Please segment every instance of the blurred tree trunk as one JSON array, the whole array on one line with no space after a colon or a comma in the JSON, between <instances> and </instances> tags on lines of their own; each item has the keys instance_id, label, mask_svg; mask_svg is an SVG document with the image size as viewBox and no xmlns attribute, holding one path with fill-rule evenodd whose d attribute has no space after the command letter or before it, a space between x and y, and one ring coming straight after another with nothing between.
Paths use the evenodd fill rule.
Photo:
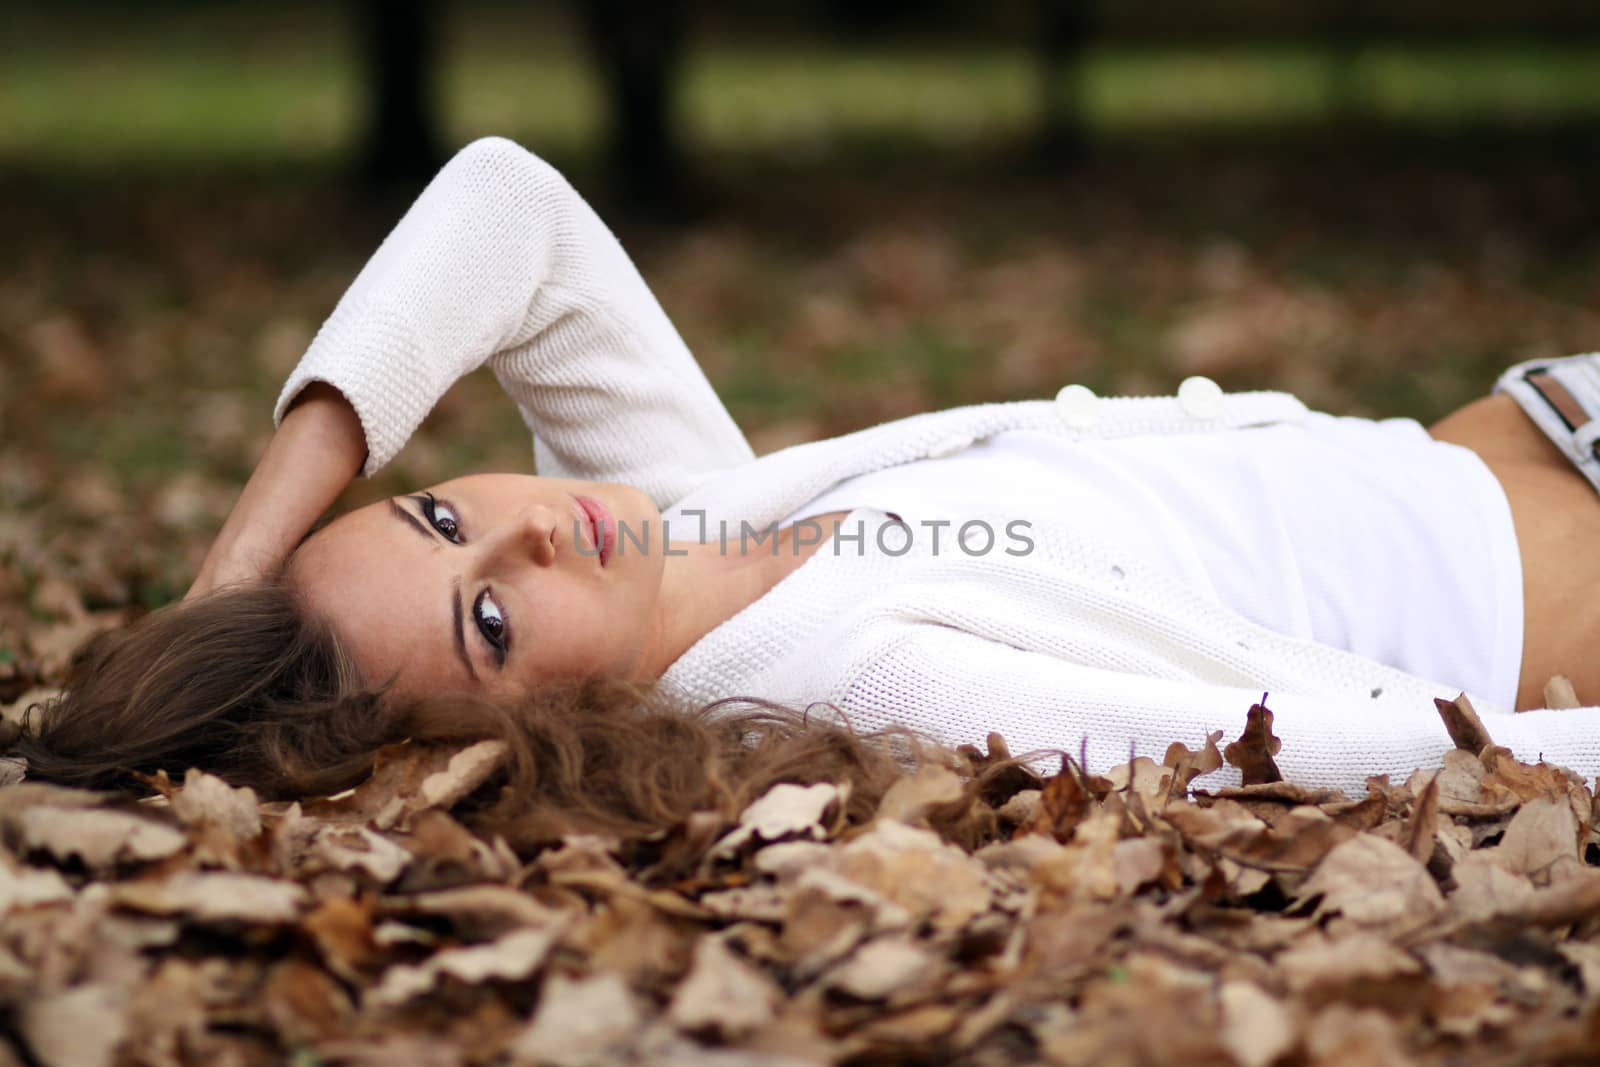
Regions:
<instances>
[{"instance_id":1,"label":"blurred tree trunk","mask_svg":"<svg viewBox=\"0 0 1600 1067\"><path fill-rule=\"evenodd\" d=\"M361 148L361 167L364 178L374 184L394 184L431 176L441 162L434 111L433 82L437 12L431 0L358 0L364 74L368 94L367 121Z\"/></svg>"},{"instance_id":2,"label":"blurred tree trunk","mask_svg":"<svg viewBox=\"0 0 1600 1067\"><path fill-rule=\"evenodd\" d=\"M1039 133L1041 157L1048 163L1071 163L1080 160L1085 152L1081 92L1081 64L1090 29L1089 0L1035 0L1042 122Z\"/></svg>"},{"instance_id":3,"label":"blurred tree trunk","mask_svg":"<svg viewBox=\"0 0 1600 1067\"><path fill-rule=\"evenodd\" d=\"M604 84L609 117L608 154L614 180L633 205L657 212L681 206L682 172L674 118L675 88L681 63L686 25L686 6L683 0L578 0L579 11Z\"/></svg>"},{"instance_id":4,"label":"blurred tree trunk","mask_svg":"<svg viewBox=\"0 0 1600 1067\"><path fill-rule=\"evenodd\" d=\"M1349 142L1358 141L1373 117L1365 106L1364 89L1359 76L1359 62L1361 51L1371 33L1372 13L1366 0L1323 0L1320 13L1323 26L1319 35L1327 44L1329 52L1328 68L1330 121L1336 132Z\"/></svg>"}]
</instances>

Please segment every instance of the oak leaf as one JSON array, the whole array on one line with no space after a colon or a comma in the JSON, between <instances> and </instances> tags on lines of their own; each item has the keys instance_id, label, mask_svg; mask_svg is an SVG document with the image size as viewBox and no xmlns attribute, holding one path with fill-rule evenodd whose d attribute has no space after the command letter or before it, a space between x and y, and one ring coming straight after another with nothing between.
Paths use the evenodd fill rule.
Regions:
<instances>
[{"instance_id":1,"label":"oak leaf","mask_svg":"<svg viewBox=\"0 0 1600 1067\"><path fill-rule=\"evenodd\" d=\"M1244 731L1238 740L1229 744L1223 753L1228 764L1241 769L1242 785L1249 786L1283 781L1282 775L1272 757L1280 751L1281 741L1272 734L1273 714L1266 705L1267 693L1263 693L1262 701L1249 707Z\"/></svg>"}]
</instances>

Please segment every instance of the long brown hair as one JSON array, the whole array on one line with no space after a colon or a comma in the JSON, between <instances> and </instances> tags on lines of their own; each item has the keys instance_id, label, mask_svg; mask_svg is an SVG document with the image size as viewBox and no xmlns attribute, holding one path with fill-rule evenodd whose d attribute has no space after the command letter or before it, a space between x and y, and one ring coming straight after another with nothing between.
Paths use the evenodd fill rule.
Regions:
<instances>
[{"instance_id":1,"label":"long brown hair","mask_svg":"<svg viewBox=\"0 0 1600 1067\"><path fill-rule=\"evenodd\" d=\"M105 635L78 653L62 697L39 708L34 732L17 743L31 779L92 788L138 788L141 776L199 767L270 798L324 795L356 784L370 771L379 748L396 742L443 743L495 738L507 742L509 759L493 787L499 799L476 806L478 823L524 843L579 830L639 836L672 826L696 810L714 810L731 817L777 781L850 783L848 818L867 818L889 785L912 765L931 758L960 765L954 754L904 731L863 736L838 720L755 700L741 700L692 709L675 704L656 688L614 681L592 681L559 687L512 707L452 698L395 701L365 684L335 632L308 611L290 585L278 581L229 589L157 611L121 631Z\"/></svg>"}]
</instances>

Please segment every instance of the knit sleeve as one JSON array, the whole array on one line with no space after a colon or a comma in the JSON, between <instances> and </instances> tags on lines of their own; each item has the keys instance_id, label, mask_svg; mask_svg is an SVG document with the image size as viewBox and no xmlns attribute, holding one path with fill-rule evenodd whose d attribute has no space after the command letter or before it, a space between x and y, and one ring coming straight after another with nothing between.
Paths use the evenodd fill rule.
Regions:
<instances>
[{"instance_id":1,"label":"knit sleeve","mask_svg":"<svg viewBox=\"0 0 1600 1067\"><path fill-rule=\"evenodd\" d=\"M277 421L305 384L324 380L342 392L360 417L369 449L363 473L371 476L393 458L445 391L459 378L487 363L515 402L535 437L535 456L541 474L634 484L665 507L720 471L754 458L748 444L618 241L577 192L552 166L507 139L485 138L463 148L433 179L356 277L290 376L274 409Z\"/></svg>"},{"instance_id":2,"label":"knit sleeve","mask_svg":"<svg viewBox=\"0 0 1600 1067\"><path fill-rule=\"evenodd\" d=\"M871 729L897 722L950 744L981 743L989 731L1000 731L1014 754L1047 748L1077 755L1085 745L1090 772L1102 772L1136 754L1160 760L1172 740L1197 748L1210 730L1223 730L1226 742L1239 738L1250 706L1262 699L1262 690L1162 679L1085 666L1042 653L1026 651L953 628L927 626L870 665L854 679L840 701L857 727ZM1282 747L1275 760L1287 780L1310 787L1338 788L1355 797L1365 794L1365 777L1384 773L1401 782L1416 768L1436 767L1452 743L1434 706L1427 701L1398 708L1357 695L1333 696L1274 690L1266 697ZM1600 771L1600 707L1480 714L1491 737L1528 763L1542 758L1591 777ZM1203 780L1215 786L1239 784L1239 771L1227 766Z\"/></svg>"}]
</instances>

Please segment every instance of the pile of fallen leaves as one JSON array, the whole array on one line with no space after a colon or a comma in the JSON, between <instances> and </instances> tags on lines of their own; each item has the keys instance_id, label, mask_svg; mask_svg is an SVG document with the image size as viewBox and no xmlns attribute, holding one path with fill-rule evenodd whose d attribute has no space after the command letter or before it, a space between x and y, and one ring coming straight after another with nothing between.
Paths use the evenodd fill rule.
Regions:
<instances>
[{"instance_id":1,"label":"pile of fallen leaves","mask_svg":"<svg viewBox=\"0 0 1600 1067\"><path fill-rule=\"evenodd\" d=\"M1277 781L1270 711L1251 707L1240 738L1219 751L1220 730L1198 751L1174 743L1160 765L1145 756L1097 776L1067 760L1051 778L990 763L1006 756L999 737L961 773L931 764L893 785L868 823L847 823L838 785L778 785L730 823L708 812L644 841L571 836L523 854L467 831L459 808L492 776L501 752L492 741L462 749L389 748L368 783L339 797L272 805L203 772L152 780L153 797L140 803L25 782L0 789L0 1063L59 1065L316 1063L469 1064L930 1062L1015 1063L1365 1064L1591 1062L1600 1054L1600 878L1595 794L1569 770L1521 763L1486 738L1464 699L1439 705L1456 748L1400 785L1375 776L1361 798ZM930 815L958 803L974 782L996 832L970 852L929 830ZM1207 792L1195 784L1227 759L1250 784Z\"/></svg>"}]
</instances>

